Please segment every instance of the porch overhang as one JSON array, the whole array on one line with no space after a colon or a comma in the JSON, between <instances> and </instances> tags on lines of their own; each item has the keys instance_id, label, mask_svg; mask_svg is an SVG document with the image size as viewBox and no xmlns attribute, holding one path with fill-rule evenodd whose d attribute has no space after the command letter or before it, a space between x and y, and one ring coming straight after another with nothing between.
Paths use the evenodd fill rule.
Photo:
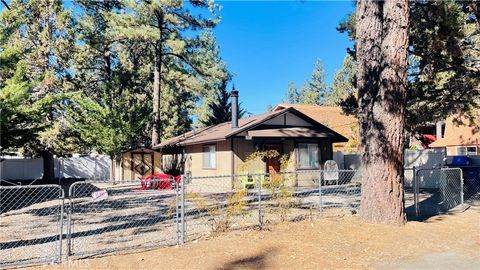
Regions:
<instances>
[{"instance_id":1,"label":"porch overhang","mask_svg":"<svg viewBox=\"0 0 480 270\"><path fill-rule=\"evenodd\" d=\"M327 130L315 128L305 127L287 127L283 128L277 128L265 129L251 130L247 132L247 136L251 138L313 138L320 138L329 139L333 142L346 142L349 140L342 136L338 136L338 134L332 133Z\"/></svg>"}]
</instances>

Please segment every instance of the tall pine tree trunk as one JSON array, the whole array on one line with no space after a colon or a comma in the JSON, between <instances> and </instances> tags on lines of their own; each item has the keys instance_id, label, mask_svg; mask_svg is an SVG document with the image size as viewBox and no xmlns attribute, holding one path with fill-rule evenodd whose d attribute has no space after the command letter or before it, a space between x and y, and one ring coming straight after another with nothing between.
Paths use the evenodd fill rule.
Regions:
<instances>
[{"instance_id":1,"label":"tall pine tree trunk","mask_svg":"<svg viewBox=\"0 0 480 270\"><path fill-rule=\"evenodd\" d=\"M356 36L357 42L357 83L359 98L359 118L362 147L364 151L362 158L362 193L360 214L366 222L401 225L405 223L403 183L403 164L405 108L408 34L409 7L408 0L374 1L357 0L357 7Z\"/></svg>"},{"instance_id":2,"label":"tall pine tree trunk","mask_svg":"<svg viewBox=\"0 0 480 270\"><path fill-rule=\"evenodd\" d=\"M160 90L161 78L160 80L161 72L161 54L157 48L156 50L155 57L154 74L153 97L153 116L152 139L152 147L160 143Z\"/></svg>"},{"instance_id":3,"label":"tall pine tree trunk","mask_svg":"<svg viewBox=\"0 0 480 270\"><path fill-rule=\"evenodd\" d=\"M160 37L155 46L154 74L153 97L153 119L152 134L151 139L152 147L160 143L160 133L161 129L160 108L161 82L161 75L162 53L162 43L163 21L163 13L164 12L160 11L155 12L158 24Z\"/></svg>"}]
</instances>

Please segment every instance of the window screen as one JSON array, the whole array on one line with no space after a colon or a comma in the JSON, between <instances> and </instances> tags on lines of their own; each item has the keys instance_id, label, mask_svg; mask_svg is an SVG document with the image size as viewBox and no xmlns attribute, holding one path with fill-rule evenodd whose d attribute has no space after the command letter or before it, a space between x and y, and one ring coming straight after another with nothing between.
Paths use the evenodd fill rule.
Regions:
<instances>
[{"instance_id":1,"label":"window screen","mask_svg":"<svg viewBox=\"0 0 480 270\"><path fill-rule=\"evenodd\" d=\"M318 157L319 159L318 150L318 144L314 143L301 143L299 144L298 145L298 150L299 152L298 157L299 161L298 159L299 168L302 169L315 169L319 168L319 164Z\"/></svg>"},{"instance_id":2,"label":"window screen","mask_svg":"<svg viewBox=\"0 0 480 270\"><path fill-rule=\"evenodd\" d=\"M457 155L476 155L477 153L477 149L474 145L473 147L458 147L457 150Z\"/></svg>"},{"instance_id":3,"label":"window screen","mask_svg":"<svg viewBox=\"0 0 480 270\"><path fill-rule=\"evenodd\" d=\"M216 168L216 150L215 145L207 145L203 146L203 168Z\"/></svg>"}]
</instances>

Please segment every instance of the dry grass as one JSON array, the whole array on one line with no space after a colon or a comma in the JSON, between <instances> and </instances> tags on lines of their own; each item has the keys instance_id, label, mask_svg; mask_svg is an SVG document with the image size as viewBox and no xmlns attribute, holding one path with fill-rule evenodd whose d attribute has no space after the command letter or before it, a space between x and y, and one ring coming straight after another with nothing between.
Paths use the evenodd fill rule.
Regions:
<instances>
[{"instance_id":1,"label":"dry grass","mask_svg":"<svg viewBox=\"0 0 480 270\"><path fill-rule=\"evenodd\" d=\"M433 217L423 222L409 222L405 227L393 227L382 225L365 224L356 216L345 215L340 217L325 218L313 221L306 220L295 223L282 223L272 227L267 231L250 230L226 232L212 238L191 242L182 246L162 248L149 251L81 260L58 266L49 266L53 268L126 269L296 269L301 268L330 269L334 268L351 269L400 268L478 269L480 264L480 209L468 209L465 213Z\"/></svg>"}]
</instances>

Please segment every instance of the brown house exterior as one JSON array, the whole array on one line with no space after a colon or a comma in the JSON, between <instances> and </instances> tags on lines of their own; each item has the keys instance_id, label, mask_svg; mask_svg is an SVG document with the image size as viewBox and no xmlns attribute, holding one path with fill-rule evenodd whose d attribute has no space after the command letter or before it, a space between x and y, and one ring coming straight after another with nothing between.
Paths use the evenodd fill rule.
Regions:
<instances>
[{"instance_id":1,"label":"brown house exterior","mask_svg":"<svg viewBox=\"0 0 480 270\"><path fill-rule=\"evenodd\" d=\"M294 108L285 108L279 110L238 120L238 125L235 120L217 125L198 129L181 135L164 142L154 147L162 152L164 164L169 164L173 160L177 161L184 173L195 177L206 176L231 175L248 172L250 173L276 171L280 171L278 158L256 162L255 164L245 163L246 158L253 152L265 150L277 150L281 155L290 154L289 171L303 171L319 169L326 160L332 159L332 143L347 142L347 138L343 136ZM225 181L216 184L234 187L240 183L234 183L233 178L225 177ZM312 180L304 179L304 184L300 178L297 182L298 185L311 184Z\"/></svg>"},{"instance_id":2,"label":"brown house exterior","mask_svg":"<svg viewBox=\"0 0 480 270\"><path fill-rule=\"evenodd\" d=\"M432 148L445 148L448 155L480 155L480 111L477 111L477 116L472 123L467 117L457 116L450 116L445 122L445 129L443 137L439 138L429 146Z\"/></svg>"},{"instance_id":3,"label":"brown house exterior","mask_svg":"<svg viewBox=\"0 0 480 270\"><path fill-rule=\"evenodd\" d=\"M333 151L341 151L345 153L358 152L360 145L358 120L353 116L345 114L340 106L325 106L302 104L293 104L281 103L276 105L272 111L276 111L287 108L293 108L299 111L320 123L341 134L348 138L349 142L339 142L333 144Z\"/></svg>"}]
</instances>

